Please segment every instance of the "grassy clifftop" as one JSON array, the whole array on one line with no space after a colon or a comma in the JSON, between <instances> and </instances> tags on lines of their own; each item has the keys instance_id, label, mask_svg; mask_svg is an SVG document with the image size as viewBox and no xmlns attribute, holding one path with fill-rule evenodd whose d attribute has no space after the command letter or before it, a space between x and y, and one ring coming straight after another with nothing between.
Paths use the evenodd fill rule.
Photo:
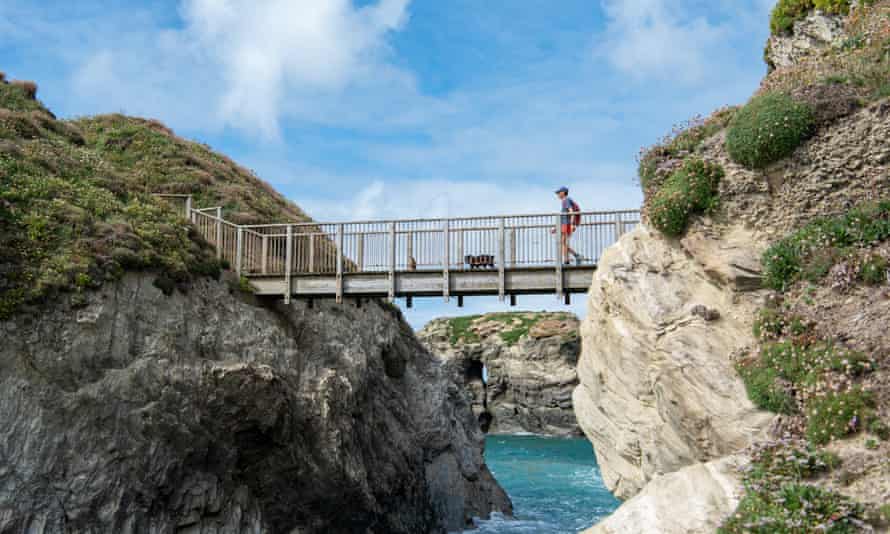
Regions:
<instances>
[{"instance_id":1,"label":"grassy clifftop","mask_svg":"<svg viewBox=\"0 0 890 534\"><path fill-rule=\"evenodd\" d=\"M199 206L223 205L225 217L241 222L296 221L308 219L303 212L250 172L202 144L184 140L158 122L119 115L106 115L69 121L59 120L36 99L37 86L29 82L7 82L0 72L0 319L44 302L60 292L79 293L120 276L126 269L156 270L165 287L184 286L196 276L219 276L220 266L206 243L164 202L152 196L156 192L193 194Z\"/></svg>"},{"instance_id":2,"label":"grassy clifftop","mask_svg":"<svg viewBox=\"0 0 890 534\"><path fill-rule=\"evenodd\" d=\"M496 334L506 345L514 345L522 338L528 336L534 327L543 324L556 323L543 333L561 333L563 329L560 324L566 322L577 323L577 319L572 313L558 312L503 312L480 315L473 315L443 319L447 324L450 343L454 345L465 343L477 343L489 335ZM577 335L576 327L572 334Z\"/></svg>"}]
</instances>

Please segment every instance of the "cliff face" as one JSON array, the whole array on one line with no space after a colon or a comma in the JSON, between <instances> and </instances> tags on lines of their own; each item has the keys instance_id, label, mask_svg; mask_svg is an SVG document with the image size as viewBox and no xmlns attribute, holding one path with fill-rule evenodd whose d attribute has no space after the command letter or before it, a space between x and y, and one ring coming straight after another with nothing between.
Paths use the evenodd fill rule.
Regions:
<instances>
[{"instance_id":1,"label":"cliff face","mask_svg":"<svg viewBox=\"0 0 890 534\"><path fill-rule=\"evenodd\" d=\"M764 81L760 92L785 91L813 106L816 124L813 134L788 157L754 170L735 163L728 154L724 127L711 129L691 151L663 148L665 169L677 168L679 159L693 157L722 166L726 172L717 189L718 207L691 222L681 237L667 237L646 223L603 253L589 293L589 312L581 327L583 347L573 401L580 425L593 444L606 486L628 502L592 532L713 532L736 507L743 495L742 472L728 466L748 463L750 446L765 440L802 436L819 411L795 408L791 415L778 415L755 408L738 369L761 356L763 342L752 327L761 309L774 309L807 328L804 335L783 323L780 342L804 352L821 345L859 351L878 365L871 375L820 367L810 375L823 382L814 387L777 379L778 387L801 407L829 391L867 391L874 421L886 420L890 406L884 369L890 336L865 324L887 307L886 283L876 278L877 290L855 281L865 258L886 258L887 243L864 242L836 253L829 239L823 243L825 272L803 273L811 278L779 291L764 289L764 250L786 235L822 217L842 216L856 205L890 198L890 103L884 92L864 93L866 84L824 82L826 75L860 67L854 53L845 52L850 23L864 25L862 44L890 36L890 2L878 2L870 16L846 19L812 14L794 26L794 33L772 37L767 54L775 69ZM887 446L878 437L882 423L877 422L862 437L836 441L829 449L846 467L811 484L877 508L887 501L887 465L875 460ZM863 430L862 418L848 418L839 424L852 434ZM885 63L863 62L870 69L887 68Z\"/></svg>"},{"instance_id":2,"label":"cliff face","mask_svg":"<svg viewBox=\"0 0 890 534\"><path fill-rule=\"evenodd\" d=\"M750 331L755 298L714 281L703 266L730 271L732 263L722 263L746 250L738 248L690 257L689 251L663 240L647 228L639 228L604 253L589 295L589 313L582 326L583 350L579 366L580 385L574 392L574 403L579 422L594 446L606 485L620 498L632 497L655 475L671 472L691 463L718 457L746 447L768 425L772 417L753 408L729 358L733 351L754 342Z\"/></svg>"},{"instance_id":3,"label":"cliff face","mask_svg":"<svg viewBox=\"0 0 890 534\"><path fill-rule=\"evenodd\" d=\"M418 339L439 359L457 383L463 385L477 417L489 432L506 434L524 432L551 435L580 435L571 401L572 391L577 384L576 364L580 350L577 318L569 314L529 313L503 313L453 319L438 319L431 322L418 333Z\"/></svg>"},{"instance_id":4,"label":"cliff face","mask_svg":"<svg viewBox=\"0 0 890 534\"><path fill-rule=\"evenodd\" d=\"M483 436L462 393L434 358L422 348L396 312L371 301L360 308L318 302L313 310L302 304L260 306L230 293L227 285L209 280L196 281L190 291L166 296L153 285L153 276L130 274L91 293L74 308L63 302L40 316L20 315L0 324L0 436L0 532L405 532L432 532L461 529L470 517L511 510L509 501L482 461Z\"/></svg>"}]
</instances>

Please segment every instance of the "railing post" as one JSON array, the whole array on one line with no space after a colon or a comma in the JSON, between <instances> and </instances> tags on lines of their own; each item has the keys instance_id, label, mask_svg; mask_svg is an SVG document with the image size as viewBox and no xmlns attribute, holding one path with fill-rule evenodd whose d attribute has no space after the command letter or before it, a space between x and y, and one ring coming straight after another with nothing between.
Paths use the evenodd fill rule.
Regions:
<instances>
[{"instance_id":1,"label":"railing post","mask_svg":"<svg viewBox=\"0 0 890 534\"><path fill-rule=\"evenodd\" d=\"M359 233L358 236L356 265L357 263L357 272L364 272L364 241L365 233Z\"/></svg>"},{"instance_id":2,"label":"railing post","mask_svg":"<svg viewBox=\"0 0 890 534\"><path fill-rule=\"evenodd\" d=\"M562 237L561 219L561 215L556 215L555 218L555 252L556 286L556 293L557 299L563 295L563 253L561 241Z\"/></svg>"},{"instance_id":3,"label":"railing post","mask_svg":"<svg viewBox=\"0 0 890 534\"><path fill-rule=\"evenodd\" d=\"M414 232L408 232L406 236L406 265L411 266L412 264L412 260L413 258L416 264L416 259L414 259ZM420 250L423 250L422 246ZM423 234L420 235L423 236Z\"/></svg>"},{"instance_id":4,"label":"railing post","mask_svg":"<svg viewBox=\"0 0 890 534\"><path fill-rule=\"evenodd\" d=\"M261 239L261 273L265 275L268 269L268 235L264 234Z\"/></svg>"},{"instance_id":5,"label":"railing post","mask_svg":"<svg viewBox=\"0 0 890 534\"><path fill-rule=\"evenodd\" d=\"M458 230L457 249L457 255L458 261L462 266L465 260L464 251L464 233L462 229Z\"/></svg>"},{"instance_id":6,"label":"railing post","mask_svg":"<svg viewBox=\"0 0 890 534\"><path fill-rule=\"evenodd\" d=\"M516 264L516 228L510 228L510 238L509 242L510 254L510 264L511 268L515 268Z\"/></svg>"},{"instance_id":7,"label":"railing post","mask_svg":"<svg viewBox=\"0 0 890 534\"><path fill-rule=\"evenodd\" d=\"M293 225L288 224L286 231L286 242L284 278L285 278L285 291L284 300L286 306L290 304L292 289L291 284L291 280L293 252Z\"/></svg>"},{"instance_id":8,"label":"railing post","mask_svg":"<svg viewBox=\"0 0 890 534\"><path fill-rule=\"evenodd\" d=\"M342 222L337 225L337 248L336 271L336 303L342 303L343 299L343 259L344 237L344 227Z\"/></svg>"},{"instance_id":9,"label":"railing post","mask_svg":"<svg viewBox=\"0 0 890 534\"><path fill-rule=\"evenodd\" d=\"M217 259L221 260L223 255L222 248L223 250L222 235L223 230L222 227L222 207L216 207L216 237Z\"/></svg>"},{"instance_id":10,"label":"railing post","mask_svg":"<svg viewBox=\"0 0 890 534\"><path fill-rule=\"evenodd\" d=\"M389 232L390 236L389 241L389 275L390 279L389 298L390 301L394 301L396 293L396 223L391 221Z\"/></svg>"},{"instance_id":11,"label":"railing post","mask_svg":"<svg viewBox=\"0 0 890 534\"><path fill-rule=\"evenodd\" d=\"M185 202L185 216L187 221L192 221L192 195L187 195Z\"/></svg>"},{"instance_id":12,"label":"railing post","mask_svg":"<svg viewBox=\"0 0 890 534\"><path fill-rule=\"evenodd\" d=\"M444 222L443 233L443 283L443 296L446 303L450 300L450 252L450 233L449 222L446 218Z\"/></svg>"},{"instance_id":13,"label":"railing post","mask_svg":"<svg viewBox=\"0 0 890 534\"><path fill-rule=\"evenodd\" d=\"M615 231L616 237L616 242L625 232L624 222L621 213L616 214L616 221L615 223L616 227Z\"/></svg>"},{"instance_id":14,"label":"railing post","mask_svg":"<svg viewBox=\"0 0 890 534\"><path fill-rule=\"evenodd\" d=\"M315 273L315 234L311 233L308 238L309 246L308 257L309 255L309 264L308 273Z\"/></svg>"},{"instance_id":15,"label":"railing post","mask_svg":"<svg viewBox=\"0 0 890 534\"><path fill-rule=\"evenodd\" d=\"M498 268L499 272L498 277L499 299L502 303L505 298L505 260L506 256L505 251L505 221L503 217L499 218L498 237Z\"/></svg>"},{"instance_id":16,"label":"railing post","mask_svg":"<svg viewBox=\"0 0 890 534\"><path fill-rule=\"evenodd\" d=\"M239 225L237 228L236 245L236 256L235 260L236 266L236 273L240 278L242 269L242 261L243 239L243 227Z\"/></svg>"}]
</instances>

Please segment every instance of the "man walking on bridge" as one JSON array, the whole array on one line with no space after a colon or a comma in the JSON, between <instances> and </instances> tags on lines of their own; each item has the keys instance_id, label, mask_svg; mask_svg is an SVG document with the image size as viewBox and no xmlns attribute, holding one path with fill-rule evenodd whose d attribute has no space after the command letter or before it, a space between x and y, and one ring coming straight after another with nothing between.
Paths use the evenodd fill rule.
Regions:
<instances>
[{"instance_id":1,"label":"man walking on bridge","mask_svg":"<svg viewBox=\"0 0 890 534\"><path fill-rule=\"evenodd\" d=\"M580 223L580 207L568 195L569 191L567 187L563 186L558 189L556 193L561 202L561 258L565 264L569 264L568 255L571 254L574 258L577 265L582 263L583 257L580 255L569 246L569 240L577 227Z\"/></svg>"}]
</instances>

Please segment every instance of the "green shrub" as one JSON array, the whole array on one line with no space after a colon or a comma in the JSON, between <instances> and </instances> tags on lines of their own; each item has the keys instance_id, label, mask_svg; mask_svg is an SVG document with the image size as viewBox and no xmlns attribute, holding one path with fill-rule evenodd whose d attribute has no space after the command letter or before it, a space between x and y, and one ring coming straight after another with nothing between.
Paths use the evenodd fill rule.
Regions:
<instances>
[{"instance_id":1,"label":"green shrub","mask_svg":"<svg viewBox=\"0 0 890 534\"><path fill-rule=\"evenodd\" d=\"M689 159L669 177L653 199L649 212L650 219L655 227L666 235L679 236L685 231L692 215L710 211L716 206L718 195L718 183L725 174L721 166L698 159Z\"/></svg>"},{"instance_id":2,"label":"green shrub","mask_svg":"<svg viewBox=\"0 0 890 534\"><path fill-rule=\"evenodd\" d=\"M733 161L753 169L759 169L788 156L813 133L815 122L814 114L809 105L794 101L790 96L779 93L770 93L754 98L736 114L728 128L726 143L726 148Z\"/></svg>"},{"instance_id":3,"label":"green shrub","mask_svg":"<svg viewBox=\"0 0 890 534\"><path fill-rule=\"evenodd\" d=\"M813 0L815 8L827 13L845 15L849 13L851 5L851 0ZM863 3L867 4L872 3L866 0Z\"/></svg>"},{"instance_id":4,"label":"green shrub","mask_svg":"<svg viewBox=\"0 0 890 534\"><path fill-rule=\"evenodd\" d=\"M778 34L790 31L792 29L794 22L803 18L814 8L814 0L780 0L771 12L770 27L773 34Z\"/></svg>"},{"instance_id":5,"label":"green shrub","mask_svg":"<svg viewBox=\"0 0 890 534\"><path fill-rule=\"evenodd\" d=\"M831 343L819 343L807 346L803 346L790 341L776 343L772 343L762 347L761 358L761 365L776 370L779 376L797 386L814 384L818 379L821 373L831 371L849 376L857 376L871 371L873 367L872 362L865 354L840 348Z\"/></svg>"},{"instance_id":6,"label":"green shrub","mask_svg":"<svg viewBox=\"0 0 890 534\"><path fill-rule=\"evenodd\" d=\"M869 204L857 207L843 216L817 220L774 244L764 254L762 260L764 267L764 285L775 290L783 291L799 280L806 278L815 280L824 275L843 253L851 247L870 244L890 239L890 200L876 204Z\"/></svg>"},{"instance_id":7,"label":"green shrub","mask_svg":"<svg viewBox=\"0 0 890 534\"><path fill-rule=\"evenodd\" d=\"M789 484L774 492L748 492L740 503L736 511L717 531L721 534L791 534L820 531L835 534L855 533L860 531L861 518L864 514L863 507L843 495L814 486L803 484Z\"/></svg>"},{"instance_id":8,"label":"green shrub","mask_svg":"<svg viewBox=\"0 0 890 534\"><path fill-rule=\"evenodd\" d=\"M859 276L862 281L870 285L878 285L887 282L888 265L888 261L880 255L872 255L863 262L860 268Z\"/></svg>"},{"instance_id":9,"label":"green shrub","mask_svg":"<svg viewBox=\"0 0 890 534\"><path fill-rule=\"evenodd\" d=\"M873 396L859 388L855 388L845 392L832 392L822 396L813 397L807 404L806 408L807 426L807 436L810 441L818 445L824 444L833 439L841 438L858 431L869 418L873 404Z\"/></svg>"},{"instance_id":10,"label":"green shrub","mask_svg":"<svg viewBox=\"0 0 890 534\"><path fill-rule=\"evenodd\" d=\"M669 159L685 157L694 152L701 146L702 142L721 131L731 120L738 108L734 107L725 107L719 109L706 118L697 116L673 127L671 133L659 140L655 145L641 149L637 157L640 184L645 191L658 186L657 171L660 165Z\"/></svg>"},{"instance_id":11,"label":"green shrub","mask_svg":"<svg viewBox=\"0 0 890 534\"><path fill-rule=\"evenodd\" d=\"M739 366L738 371L745 385L748 396L754 405L760 409L783 414L794 414L797 410L795 401L779 381L779 373L774 369L755 364L747 366Z\"/></svg>"},{"instance_id":12,"label":"green shrub","mask_svg":"<svg viewBox=\"0 0 890 534\"><path fill-rule=\"evenodd\" d=\"M743 481L745 493L737 509L722 524L717 532L725 534L757 533L762 534L784 533L793 534L816 531L842 533L858 531L857 526L865 515L865 508L844 496L804 483L810 478L839 466L841 460L834 454L817 451L798 441L784 440L760 445L752 449L750 465L744 470Z\"/></svg>"},{"instance_id":13,"label":"green shrub","mask_svg":"<svg viewBox=\"0 0 890 534\"><path fill-rule=\"evenodd\" d=\"M775 340L787 335L799 336L809 331L811 326L808 326L800 316L796 315L787 316L779 311L768 308L763 308L758 313L753 325L753 333L756 338L760 340Z\"/></svg>"},{"instance_id":14,"label":"green shrub","mask_svg":"<svg viewBox=\"0 0 890 534\"><path fill-rule=\"evenodd\" d=\"M864 445L866 449L873 450L878 448L878 443L875 439L871 438L870 438L865 441Z\"/></svg>"},{"instance_id":15,"label":"green shrub","mask_svg":"<svg viewBox=\"0 0 890 534\"><path fill-rule=\"evenodd\" d=\"M886 440L890 439L890 427L881 421L877 416L873 416L869 422L867 428L869 432L875 435L882 440Z\"/></svg>"}]
</instances>

